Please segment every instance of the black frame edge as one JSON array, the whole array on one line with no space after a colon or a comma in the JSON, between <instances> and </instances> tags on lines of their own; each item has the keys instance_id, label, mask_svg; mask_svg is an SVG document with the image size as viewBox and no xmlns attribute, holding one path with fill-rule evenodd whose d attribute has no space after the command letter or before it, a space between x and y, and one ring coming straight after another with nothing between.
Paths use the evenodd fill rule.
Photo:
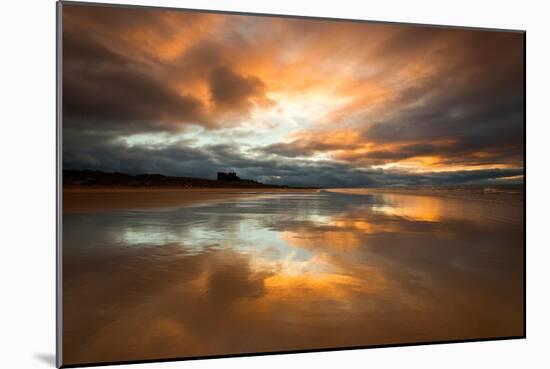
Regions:
<instances>
[{"instance_id":1,"label":"black frame edge","mask_svg":"<svg viewBox=\"0 0 550 369\"><path fill-rule=\"evenodd\" d=\"M473 343L503 341L524 339L527 337L523 336L498 337L482 338L477 338L462 340L434 341L406 343L392 344L386 344L363 346L340 347L330 348L323 348L299 350L275 351L261 352L243 353L223 355L215 355L167 358L161 359L135 360L107 362L71 364L63 365L59 368L73 368L118 365L157 363L211 359L221 359L247 357L269 356L274 355L303 354L325 352L332 352L358 350L363 350L387 348L406 347L424 346L448 344Z\"/></svg>"},{"instance_id":2,"label":"black frame edge","mask_svg":"<svg viewBox=\"0 0 550 369\"><path fill-rule=\"evenodd\" d=\"M63 339L62 335L63 327L63 309L62 294L63 290L62 279L62 190L62 123L62 11L63 1L57 1L55 5L56 13L56 57L55 65L56 83L55 91L56 95L56 150L55 155L56 165L56 194L55 198L56 204L56 301L56 316L55 320L56 326L56 342L55 365L59 368L63 366Z\"/></svg>"}]
</instances>

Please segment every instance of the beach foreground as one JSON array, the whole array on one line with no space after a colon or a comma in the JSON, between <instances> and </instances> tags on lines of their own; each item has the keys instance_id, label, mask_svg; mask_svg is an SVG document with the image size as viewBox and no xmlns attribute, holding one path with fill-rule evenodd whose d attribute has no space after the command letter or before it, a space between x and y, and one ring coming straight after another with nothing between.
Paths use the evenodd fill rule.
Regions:
<instances>
[{"instance_id":1,"label":"beach foreground","mask_svg":"<svg viewBox=\"0 0 550 369\"><path fill-rule=\"evenodd\" d=\"M242 189L236 188L215 188L207 189L185 188L131 188L124 187L120 188L72 188L63 190L63 212L93 212L115 210L175 209L180 207L195 206L224 201L267 196L274 194L285 194L314 193L320 191L316 189L293 189L259 188Z\"/></svg>"},{"instance_id":2,"label":"beach foreground","mask_svg":"<svg viewBox=\"0 0 550 369\"><path fill-rule=\"evenodd\" d=\"M63 356L66 364L263 352L523 336L523 202L500 202L409 193L350 191L261 191L225 190L141 191L64 191L63 226Z\"/></svg>"}]
</instances>

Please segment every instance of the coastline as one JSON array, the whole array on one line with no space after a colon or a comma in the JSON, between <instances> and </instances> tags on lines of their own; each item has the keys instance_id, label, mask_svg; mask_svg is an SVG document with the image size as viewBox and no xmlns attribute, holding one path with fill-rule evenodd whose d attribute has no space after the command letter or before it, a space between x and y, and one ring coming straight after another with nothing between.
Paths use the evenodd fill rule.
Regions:
<instances>
[{"instance_id":1,"label":"coastline","mask_svg":"<svg viewBox=\"0 0 550 369\"><path fill-rule=\"evenodd\" d=\"M169 209L184 207L204 205L217 202L228 201L237 199L268 196L275 194L316 193L321 189L263 188L193 188L171 187L82 187L72 186L62 188L63 201L63 213L80 213L122 210Z\"/></svg>"},{"instance_id":2,"label":"coastline","mask_svg":"<svg viewBox=\"0 0 550 369\"><path fill-rule=\"evenodd\" d=\"M124 210L171 209L182 207L199 206L213 203L240 199L259 198L277 194L293 194L327 192L357 195L389 195L412 196L426 196L458 200L497 203L512 206L522 206L524 199L523 189L501 190L490 187L477 187L473 188L457 187L446 188L442 187L390 188L334 188L330 189L312 188L229 188L167 187L145 186L132 187L126 186L63 186L63 213L80 213Z\"/></svg>"},{"instance_id":3,"label":"coastline","mask_svg":"<svg viewBox=\"0 0 550 369\"><path fill-rule=\"evenodd\" d=\"M507 189L500 190L491 186L479 187L428 187L396 188L344 188L324 189L323 191L338 193L357 194L370 194L375 195L380 194L412 196L426 196L459 200L485 202L505 204L513 206L519 206L523 205L524 197L524 189L512 191Z\"/></svg>"}]
</instances>

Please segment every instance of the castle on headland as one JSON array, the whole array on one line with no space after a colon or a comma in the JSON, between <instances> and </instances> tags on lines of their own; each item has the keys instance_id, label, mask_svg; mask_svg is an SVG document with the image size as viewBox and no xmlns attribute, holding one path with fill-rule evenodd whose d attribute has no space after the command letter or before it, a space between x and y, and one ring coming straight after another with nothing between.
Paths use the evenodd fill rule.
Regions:
<instances>
[{"instance_id":1,"label":"castle on headland","mask_svg":"<svg viewBox=\"0 0 550 369\"><path fill-rule=\"evenodd\" d=\"M217 175L217 180L224 181L237 181L241 180L241 178L237 176L238 175L234 172L227 172L229 173L222 172L218 172Z\"/></svg>"}]
</instances>

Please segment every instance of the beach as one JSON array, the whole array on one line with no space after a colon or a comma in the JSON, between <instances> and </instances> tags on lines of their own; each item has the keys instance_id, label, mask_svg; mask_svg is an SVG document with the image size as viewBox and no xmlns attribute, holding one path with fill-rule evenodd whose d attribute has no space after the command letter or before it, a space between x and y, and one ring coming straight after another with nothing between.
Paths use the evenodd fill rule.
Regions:
<instances>
[{"instance_id":1,"label":"beach","mask_svg":"<svg viewBox=\"0 0 550 369\"><path fill-rule=\"evenodd\" d=\"M194 206L227 200L266 196L270 194L301 193L316 192L320 190L312 189L243 188L176 188L172 187L160 188L150 188L144 187L132 188L124 187L112 188L98 187L94 188L80 187L71 187L63 190L63 211L68 213L75 212L98 212L112 210L135 210L155 208L160 209L171 209L188 206Z\"/></svg>"},{"instance_id":2,"label":"beach","mask_svg":"<svg viewBox=\"0 0 550 369\"><path fill-rule=\"evenodd\" d=\"M523 185L515 185L513 186L441 186L437 187L433 186L417 187L357 188L342 188L328 189L325 191L353 194L388 194L399 195L422 196L433 196L445 198L506 204L518 206L522 206L524 201L524 189Z\"/></svg>"},{"instance_id":3,"label":"beach","mask_svg":"<svg viewBox=\"0 0 550 369\"><path fill-rule=\"evenodd\" d=\"M341 190L262 191L237 189L209 190L94 190L64 192L63 232L64 355L67 363L99 362L295 350L518 336L523 334L523 219L522 206L439 196Z\"/></svg>"}]
</instances>

